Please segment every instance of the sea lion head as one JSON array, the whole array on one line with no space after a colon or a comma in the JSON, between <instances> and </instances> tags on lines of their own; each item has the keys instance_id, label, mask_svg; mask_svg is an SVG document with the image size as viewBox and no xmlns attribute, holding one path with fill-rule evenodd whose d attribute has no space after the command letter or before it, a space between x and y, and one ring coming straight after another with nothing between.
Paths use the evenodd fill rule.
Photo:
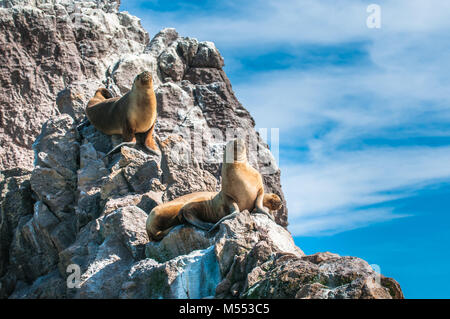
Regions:
<instances>
[{"instance_id":1,"label":"sea lion head","mask_svg":"<svg viewBox=\"0 0 450 319\"><path fill-rule=\"evenodd\" d=\"M151 73L148 71L144 71L136 76L134 81L134 85L138 87L143 87L143 88L147 87L151 87L153 85L153 81Z\"/></svg>"},{"instance_id":2,"label":"sea lion head","mask_svg":"<svg viewBox=\"0 0 450 319\"><path fill-rule=\"evenodd\" d=\"M227 143L225 149L224 159L226 163L231 163L235 161L242 162L247 160L246 147L245 142L242 138L238 138L233 140L232 140Z\"/></svg>"},{"instance_id":3,"label":"sea lion head","mask_svg":"<svg viewBox=\"0 0 450 319\"><path fill-rule=\"evenodd\" d=\"M268 208L272 211L276 211L280 209L282 207L282 203L281 199L277 194L271 193L265 193L264 196L263 206L267 207Z\"/></svg>"}]
</instances>

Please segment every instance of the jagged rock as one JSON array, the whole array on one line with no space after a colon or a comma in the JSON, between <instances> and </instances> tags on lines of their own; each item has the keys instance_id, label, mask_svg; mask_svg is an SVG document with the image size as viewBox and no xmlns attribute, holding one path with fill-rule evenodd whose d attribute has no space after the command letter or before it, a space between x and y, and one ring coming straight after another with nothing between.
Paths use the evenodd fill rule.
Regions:
<instances>
[{"instance_id":1,"label":"jagged rock","mask_svg":"<svg viewBox=\"0 0 450 319\"><path fill-rule=\"evenodd\" d=\"M119 165L123 167L123 175L135 193L144 193L153 190L153 179L160 179L162 172L159 165L160 159L159 157L146 155L146 154L137 150L125 147L121 149L122 157L120 160Z\"/></svg>"},{"instance_id":2,"label":"jagged rock","mask_svg":"<svg viewBox=\"0 0 450 319\"><path fill-rule=\"evenodd\" d=\"M160 265L152 259L146 259L132 266L127 280L122 287L121 298L191 298L196 299L214 296L215 288L220 279L220 273L212 247L202 250L196 250L187 255L182 255L174 258Z\"/></svg>"},{"instance_id":3,"label":"jagged rock","mask_svg":"<svg viewBox=\"0 0 450 319\"><path fill-rule=\"evenodd\" d=\"M22 282L17 283L17 288L15 292L8 298L12 299L37 299L35 298L44 299L62 299L66 297L66 283L61 277L57 270L55 270L35 280L31 286L29 286Z\"/></svg>"},{"instance_id":4,"label":"jagged rock","mask_svg":"<svg viewBox=\"0 0 450 319\"><path fill-rule=\"evenodd\" d=\"M12 169L14 170L1 171L0 174L0 278L5 274L9 259L9 248L13 235L13 233L22 217L33 213L33 201L30 183L31 171L24 169Z\"/></svg>"},{"instance_id":5,"label":"jagged rock","mask_svg":"<svg viewBox=\"0 0 450 319\"><path fill-rule=\"evenodd\" d=\"M99 81L81 81L68 84L64 89L57 94L56 100L56 104L60 113L67 114L73 118L76 122L80 122L84 119L85 115L85 108L91 96L90 96L85 93L90 92L95 92L97 88L98 88L104 85Z\"/></svg>"},{"instance_id":6,"label":"jagged rock","mask_svg":"<svg viewBox=\"0 0 450 319\"><path fill-rule=\"evenodd\" d=\"M176 45L172 45L160 55L158 59L159 67L163 75L170 77L175 82L183 80L184 72L186 67L181 58L177 52L177 43Z\"/></svg>"},{"instance_id":7,"label":"jagged rock","mask_svg":"<svg viewBox=\"0 0 450 319\"><path fill-rule=\"evenodd\" d=\"M104 207L103 211L103 215L107 215L121 207L132 206L136 206L141 209L148 214L153 208L162 203L162 192L149 191L148 193L142 194L130 195L123 197L109 198Z\"/></svg>"},{"instance_id":8,"label":"jagged rock","mask_svg":"<svg viewBox=\"0 0 450 319\"><path fill-rule=\"evenodd\" d=\"M217 179L207 171L201 169L196 159L191 156L189 144L179 135L172 135L160 144L162 152L163 183L168 184L166 192L163 199L171 200L177 197L190 193L198 191L216 191L217 187Z\"/></svg>"},{"instance_id":9,"label":"jagged rock","mask_svg":"<svg viewBox=\"0 0 450 319\"><path fill-rule=\"evenodd\" d=\"M61 1L53 2L28 0L24 1L12 0L2 0L0 4L0 80L2 84L0 88L0 111L1 127L5 129L0 134L0 147L5 150L0 155L0 169L14 168L17 163L28 168L33 168L33 154L31 147L43 124L49 118L57 114L55 100L58 93L67 87L71 92L70 85L75 82L91 83L101 82L108 67L122 55L142 53L149 40L147 32L141 27L139 19L124 12L118 12L120 0L84 1ZM78 117L79 111L78 99L74 98L73 110L67 112L73 116ZM90 89L84 92L72 91L83 96L80 101L94 93ZM59 107L61 111L67 111L66 107L70 107L71 102L62 104L60 99Z\"/></svg>"},{"instance_id":10,"label":"jagged rock","mask_svg":"<svg viewBox=\"0 0 450 319\"><path fill-rule=\"evenodd\" d=\"M109 76L106 81L107 85L118 95L122 95L131 90L134 79L136 75L144 71L149 71L153 74L157 74L158 70L157 59L152 55L143 53L138 55L134 54L128 54L121 57L114 65L109 67L108 72ZM157 86L161 83L158 77L153 77L154 85Z\"/></svg>"},{"instance_id":11,"label":"jagged rock","mask_svg":"<svg viewBox=\"0 0 450 319\"><path fill-rule=\"evenodd\" d=\"M28 283L32 283L35 279L48 273L55 267L58 261L58 253L67 247L73 240L75 236L75 230L68 215L66 221L61 222L59 218L49 210L47 206L41 202L36 202L34 209L34 213L32 217L27 220L23 218L21 219L14 235L10 250L10 257L11 265L19 279Z\"/></svg>"},{"instance_id":12,"label":"jagged rock","mask_svg":"<svg viewBox=\"0 0 450 319\"><path fill-rule=\"evenodd\" d=\"M186 255L195 250L200 250L205 249L212 245L213 241L212 239L207 237L206 232L193 227L180 225L176 227L166 236L159 242L150 242L146 245L145 252L146 257L153 259L159 262L164 262L181 255Z\"/></svg>"},{"instance_id":13,"label":"jagged rock","mask_svg":"<svg viewBox=\"0 0 450 319\"><path fill-rule=\"evenodd\" d=\"M133 263L133 259L130 252L115 236L110 236L100 245L96 251L95 257L81 277L81 281L79 291L76 291L76 297L83 298L109 298L118 298L121 286L127 275L129 270Z\"/></svg>"},{"instance_id":14,"label":"jagged rock","mask_svg":"<svg viewBox=\"0 0 450 319\"><path fill-rule=\"evenodd\" d=\"M204 67L221 69L224 65L223 59L219 52L213 43L208 41L198 43L198 49L194 59L193 60L191 66L194 67Z\"/></svg>"},{"instance_id":15,"label":"jagged rock","mask_svg":"<svg viewBox=\"0 0 450 319\"><path fill-rule=\"evenodd\" d=\"M54 171L65 179L72 180L76 180L76 172L79 166L78 162L79 152L78 134L74 125L74 120L69 116L65 114L53 118L46 122L43 126L41 134L37 138L33 145L36 156L35 166L44 168L48 168Z\"/></svg>"},{"instance_id":16,"label":"jagged rock","mask_svg":"<svg viewBox=\"0 0 450 319\"><path fill-rule=\"evenodd\" d=\"M122 244L123 243L128 248L132 256L136 259L141 259L144 255L145 244L148 242L148 237L145 228L145 226L147 215L144 211L137 207L133 206L120 208L112 213L105 216L100 220L100 230L103 237L116 236Z\"/></svg>"}]
</instances>

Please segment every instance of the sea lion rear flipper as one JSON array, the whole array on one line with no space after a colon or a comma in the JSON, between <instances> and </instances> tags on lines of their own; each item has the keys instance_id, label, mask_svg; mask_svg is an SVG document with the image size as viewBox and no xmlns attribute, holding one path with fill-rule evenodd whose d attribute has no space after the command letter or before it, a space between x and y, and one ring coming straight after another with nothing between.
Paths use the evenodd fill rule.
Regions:
<instances>
[{"instance_id":1,"label":"sea lion rear flipper","mask_svg":"<svg viewBox=\"0 0 450 319\"><path fill-rule=\"evenodd\" d=\"M217 228L220 224L226 220L233 218L240 212L239 209L239 208L236 202L232 201L230 205L228 206L231 213L227 215L222 218L215 224L209 229L208 234L211 234L212 231Z\"/></svg>"},{"instance_id":2,"label":"sea lion rear flipper","mask_svg":"<svg viewBox=\"0 0 450 319\"><path fill-rule=\"evenodd\" d=\"M268 212L268 208L265 208L263 204L264 200L264 191L262 187L258 193L255 203L255 207L253 211L252 210L253 215L255 213L263 214L267 216L271 219L274 220L273 216Z\"/></svg>"},{"instance_id":3,"label":"sea lion rear flipper","mask_svg":"<svg viewBox=\"0 0 450 319\"><path fill-rule=\"evenodd\" d=\"M230 219L235 217L239 212L235 212L226 216L225 216L221 219L208 230L208 234L209 234L214 230L223 222L226 220Z\"/></svg>"},{"instance_id":4,"label":"sea lion rear flipper","mask_svg":"<svg viewBox=\"0 0 450 319\"><path fill-rule=\"evenodd\" d=\"M123 142L121 143L108 152L103 158L103 159L114 153L119 150L123 146L132 146L136 145L136 142Z\"/></svg>"},{"instance_id":5,"label":"sea lion rear flipper","mask_svg":"<svg viewBox=\"0 0 450 319\"><path fill-rule=\"evenodd\" d=\"M81 132L85 127L90 125L91 124L89 120L90 119L85 118L80 124L78 124L76 128L78 132Z\"/></svg>"},{"instance_id":6,"label":"sea lion rear flipper","mask_svg":"<svg viewBox=\"0 0 450 319\"><path fill-rule=\"evenodd\" d=\"M213 226L213 224L208 222L205 222L201 220L196 216L196 210L200 209L196 206L200 203L193 202L189 203L188 203L181 208L179 214L182 218L185 221L189 224L190 224L200 229L207 231Z\"/></svg>"},{"instance_id":7,"label":"sea lion rear flipper","mask_svg":"<svg viewBox=\"0 0 450 319\"><path fill-rule=\"evenodd\" d=\"M182 215L185 221L189 224L198 228L206 231L210 230L213 225L214 224L202 221L199 219L193 214L189 212L183 211L182 210Z\"/></svg>"},{"instance_id":8,"label":"sea lion rear flipper","mask_svg":"<svg viewBox=\"0 0 450 319\"><path fill-rule=\"evenodd\" d=\"M109 99L115 97L115 96L112 91L106 88L101 88L101 92L102 96L106 99Z\"/></svg>"}]
</instances>

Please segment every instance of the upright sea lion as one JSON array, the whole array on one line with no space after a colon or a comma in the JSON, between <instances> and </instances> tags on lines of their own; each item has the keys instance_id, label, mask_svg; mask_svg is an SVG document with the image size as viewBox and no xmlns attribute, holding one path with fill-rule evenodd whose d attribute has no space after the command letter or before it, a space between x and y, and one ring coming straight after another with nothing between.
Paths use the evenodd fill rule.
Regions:
<instances>
[{"instance_id":1,"label":"upright sea lion","mask_svg":"<svg viewBox=\"0 0 450 319\"><path fill-rule=\"evenodd\" d=\"M227 213L223 210L216 210L217 204L222 201L222 196L220 192L195 192L177 198L169 202L159 205L152 209L147 219L146 226L147 234L151 240L158 241L162 239L166 234L170 232L172 228L183 223L184 219L180 211L185 205L192 203L198 203L197 209L195 213L199 223L201 223L204 229L210 229ZM271 212L275 211L281 208L282 202L278 195L271 193L264 193L263 205L268 208Z\"/></svg>"},{"instance_id":2,"label":"upright sea lion","mask_svg":"<svg viewBox=\"0 0 450 319\"><path fill-rule=\"evenodd\" d=\"M222 188L219 193L209 192L200 192L186 195L164 204L155 207L150 213L147 220L146 228L150 239L159 240L163 237L175 226L185 221L199 228L211 231L224 220L235 216L239 211L246 210L253 212L266 214L273 219L269 212L264 206L271 210L278 210L281 206L281 200L276 194L264 194L263 182L260 173L248 164L245 144L243 140L237 139L227 144L222 167Z\"/></svg>"},{"instance_id":3,"label":"upright sea lion","mask_svg":"<svg viewBox=\"0 0 450 319\"><path fill-rule=\"evenodd\" d=\"M117 146L106 155L108 155L115 151L122 146L136 143L136 133L145 133L145 139L144 145L151 153L160 154L153 137L153 133L157 114L157 105L156 98L153 87L153 80L150 72L144 71L135 77L131 90L121 97L112 97L108 90L101 88L97 90L93 98L89 101L86 109L86 113L89 120L96 128L105 134L109 135L118 134L122 135L123 142Z\"/></svg>"}]
</instances>

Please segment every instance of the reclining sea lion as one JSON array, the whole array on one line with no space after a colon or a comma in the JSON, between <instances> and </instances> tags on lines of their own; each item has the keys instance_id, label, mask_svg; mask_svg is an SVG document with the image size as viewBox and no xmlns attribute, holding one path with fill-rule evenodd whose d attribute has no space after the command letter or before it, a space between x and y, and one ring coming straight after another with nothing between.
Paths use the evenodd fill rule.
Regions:
<instances>
[{"instance_id":1,"label":"reclining sea lion","mask_svg":"<svg viewBox=\"0 0 450 319\"><path fill-rule=\"evenodd\" d=\"M240 139L236 139L227 144L222 167L222 188L219 193L211 192L199 192L182 196L170 202L155 207L150 213L147 219L146 227L150 240L160 240L175 226L185 221L204 230L212 231L224 220L232 217L242 210L265 214L273 219L268 210L278 210L281 206L281 199L275 194L264 194L263 182L260 173L247 163L246 149L244 141Z\"/></svg>"},{"instance_id":2,"label":"reclining sea lion","mask_svg":"<svg viewBox=\"0 0 450 319\"><path fill-rule=\"evenodd\" d=\"M124 145L134 145L136 142L136 133L145 133L145 139L144 145L146 149L155 154L159 155L160 153L154 140L153 134L157 113L157 104L153 86L153 81L150 72L144 71L135 77L131 90L121 97L113 97L107 89L101 88L97 90L94 96L88 103L86 110L86 114L90 122L95 128L108 135L118 134L122 135L123 142L111 150L106 156L114 152Z\"/></svg>"},{"instance_id":3,"label":"reclining sea lion","mask_svg":"<svg viewBox=\"0 0 450 319\"><path fill-rule=\"evenodd\" d=\"M183 223L184 219L180 211L186 204L197 203L198 207L190 207L189 212L195 208L199 210L195 211L197 223L203 225L202 229L208 230L213 228L215 224L223 217L224 211L217 211L213 209L217 205L212 202L221 202L221 197L220 192L195 192L177 198L169 202L159 205L152 209L147 219L146 226L147 233L150 239L154 241L159 241L172 230L172 228ZM264 193L263 206L268 208L271 212L276 211L281 208L282 204L280 197L272 193Z\"/></svg>"}]
</instances>

